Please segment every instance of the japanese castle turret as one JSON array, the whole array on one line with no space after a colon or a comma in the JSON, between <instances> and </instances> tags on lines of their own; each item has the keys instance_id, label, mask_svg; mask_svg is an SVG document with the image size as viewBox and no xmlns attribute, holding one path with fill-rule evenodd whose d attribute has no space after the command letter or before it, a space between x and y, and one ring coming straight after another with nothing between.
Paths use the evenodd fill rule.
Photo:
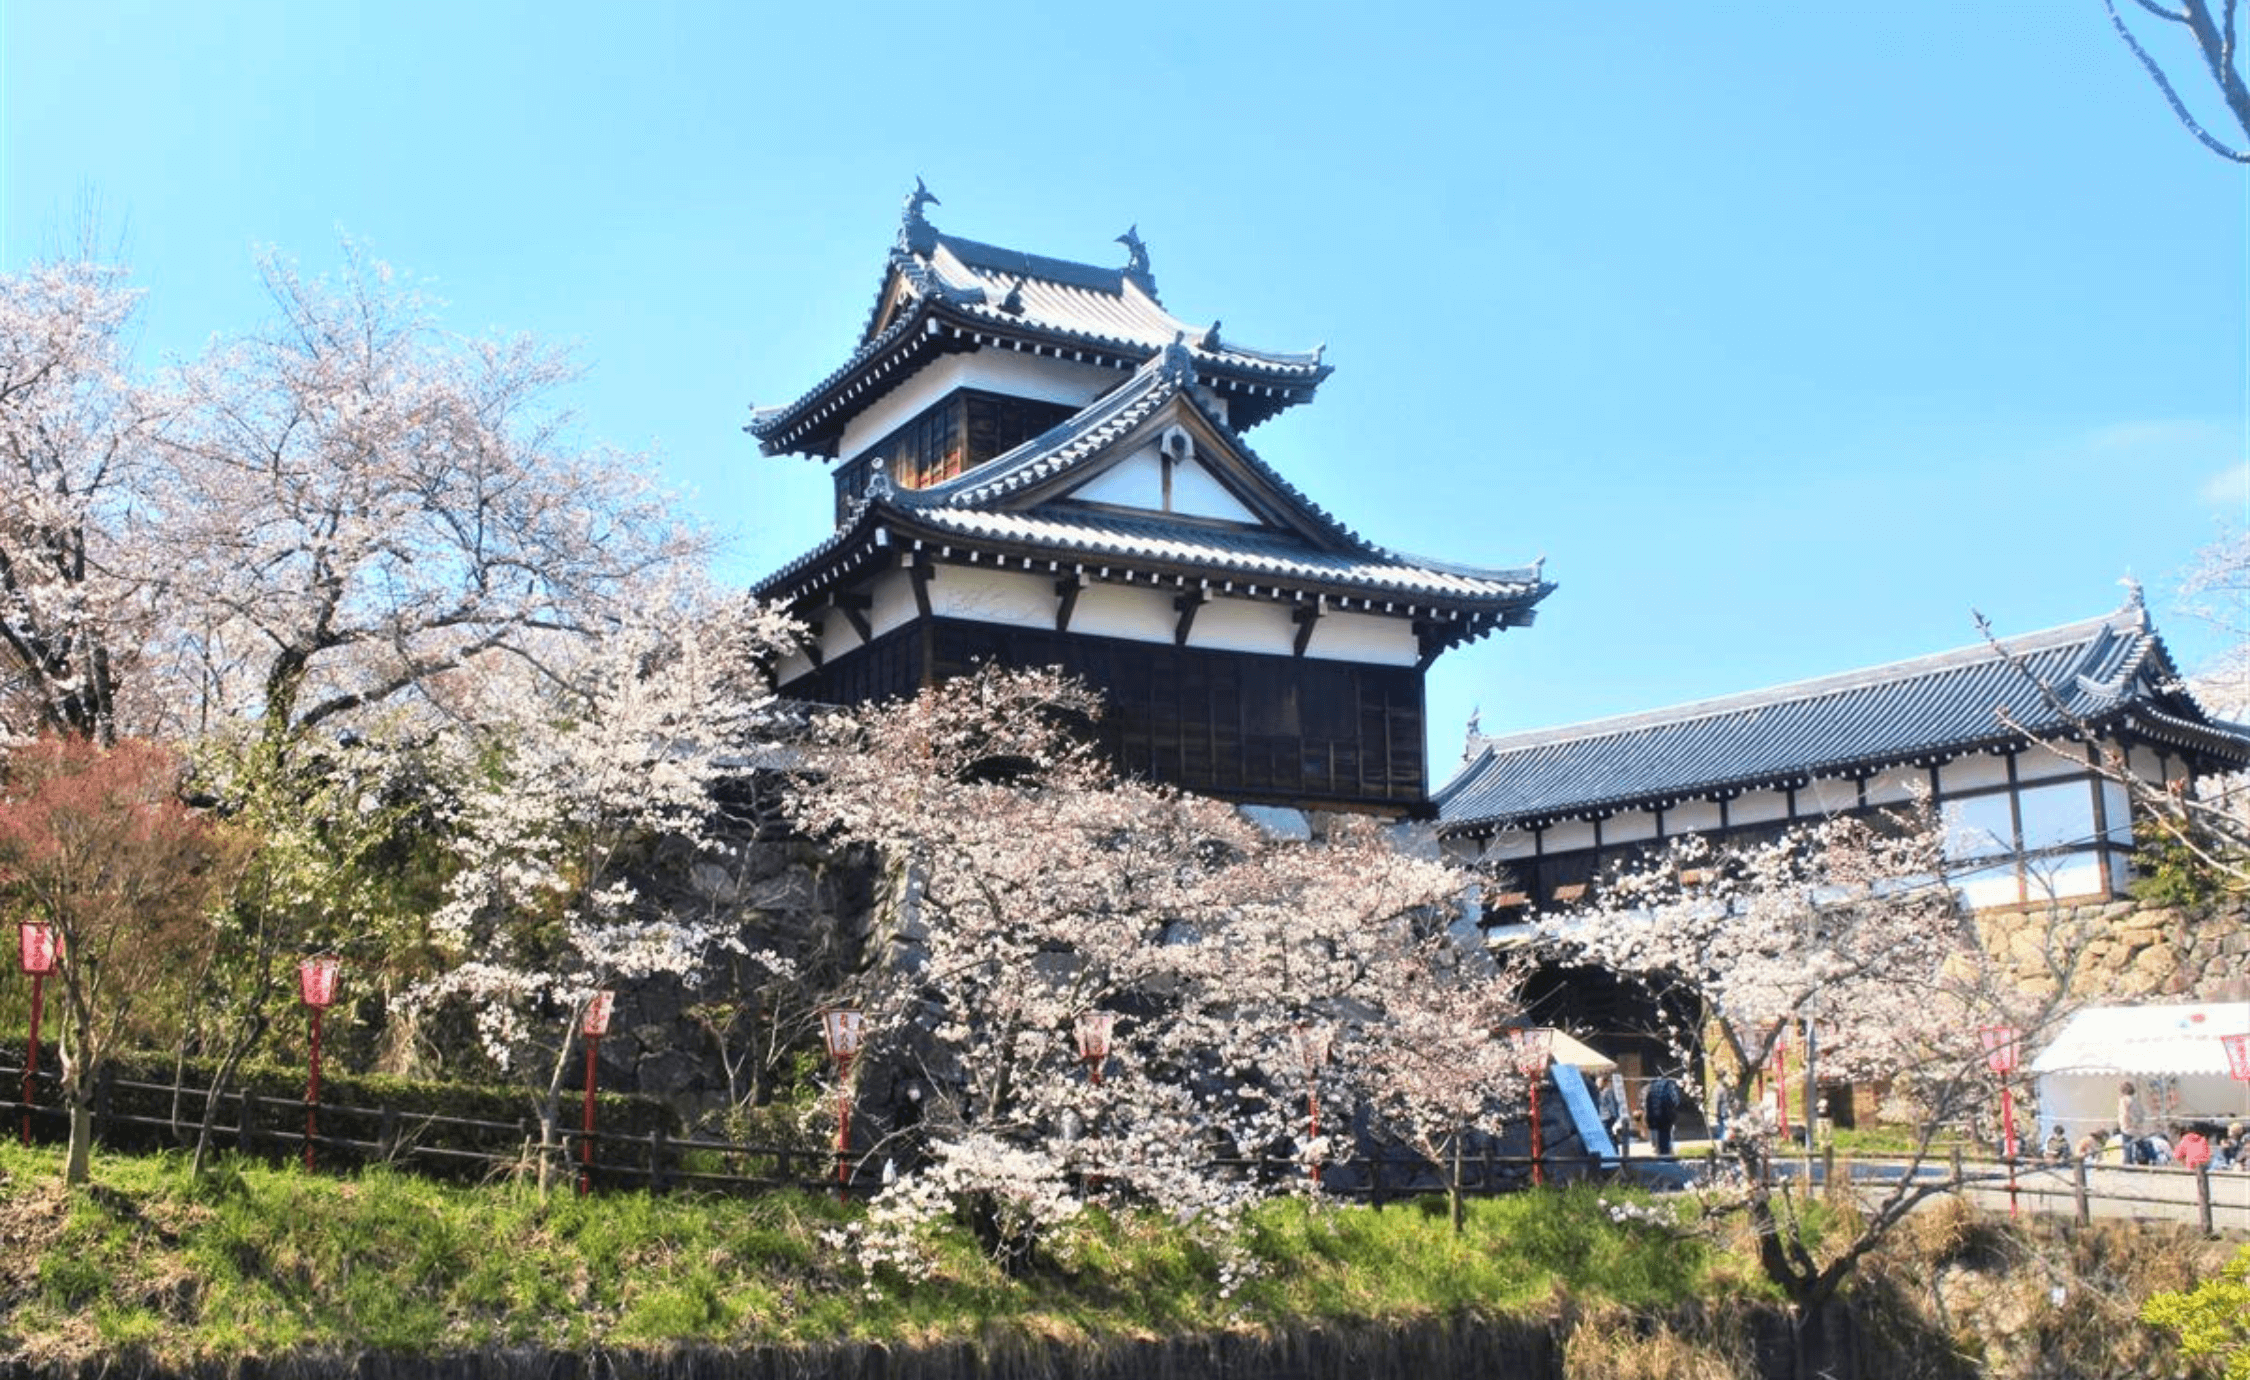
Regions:
<instances>
[{"instance_id":1,"label":"japanese castle turret","mask_svg":"<svg viewBox=\"0 0 2250 1380\"><path fill-rule=\"evenodd\" d=\"M1159 298L1145 244L1128 230L1125 265L1107 268L1027 254L940 233L924 214L936 199L916 184L858 345L844 364L788 405L755 411L748 429L767 455L796 454L833 464L837 525L825 540L756 586L759 596L793 610L812 630L803 652L779 667L783 694L834 704L905 695L983 663L1063 667L1102 689L1110 703L1100 731L1125 771L1237 802L1417 815L1427 811L1423 673L1443 650L1530 621L1550 586L1537 566L1483 570L1409 557L1368 542L1318 507L1248 446L1245 431L1312 396L1331 371L1320 354L1257 351L1174 317Z\"/></svg>"}]
</instances>

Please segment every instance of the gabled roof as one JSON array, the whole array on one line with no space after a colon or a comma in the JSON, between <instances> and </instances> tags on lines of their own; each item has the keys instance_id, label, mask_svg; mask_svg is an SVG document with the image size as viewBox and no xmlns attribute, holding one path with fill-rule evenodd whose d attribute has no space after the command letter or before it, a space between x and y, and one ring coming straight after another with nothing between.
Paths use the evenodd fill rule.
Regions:
<instances>
[{"instance_id":1,"label":"gabled roof","mask_svg":"<svg viewBox=\"0 0 2250 1380\"><path fill-rule=\"evenodd\" d=\"M2209 718L2189 697L2136 592L2123 608L2106 617L1915 659L1657 711L1503 736L1471 738L1469 764L1435 796L1443 832L1478 833L1828 777L1870 774L1900 764L1933 762L1973 749L2069 732L2074 719L2104 733L2124 732L2235 767L2250 763L2250 730Z\"/></svg>"},{"instance_id":2,"label":"gabled roof","mask_svg":"<svg viewBox=\"0 0 2250 1380\"><path fill-rule=\"evenodd\" d=\"M1011 250L938 232L921 210L937 200L918 184L905 206L901 227L860 343L844 364L795 400L783 406L755 410L748 428L768 455L797 451L831 457L849 419L938 353L999 347L1128 371L1140 366L1170 344L1190 349L1211 387L1227 398L1235 424L1246 428L1297 402L1309 400L1330 371L1320 351L1282 353L1252 350L1221 339L1218 322L1203 327L1176 318L1160 303L1142 242L1133 230L1119 237L1130 253L1126 267L1105 268Z\"/></svg>"},{"instance_id":3,"label":"gabled roof","mask_svg":"<svg viewBox=\"0 0 2250 1380\"><path fill-rule=\"evenodd\" d=\"M795 602L842 584L891 551L912 547L1025 568L1090 569L1107 579L1173 584L1213 581L1241 597L1329 600L1336 606L1431 620L1424 641L1435 648L1534 620L1534 605L1552 589L1538 565L1487 570L1423 560L1370 543L1320 509L1260 459L1205 403L1190 352L1176 345L1161 352L1118 389L1057 427L941 485L915 491L877 483L829 540L757 585L760 598ZM1174 418L1191 418L1213 446L1197 450L1240 487L1246 503L1272 518L1262 526L1075 503L1068 492Z\"/></svg>"}]
</instances>

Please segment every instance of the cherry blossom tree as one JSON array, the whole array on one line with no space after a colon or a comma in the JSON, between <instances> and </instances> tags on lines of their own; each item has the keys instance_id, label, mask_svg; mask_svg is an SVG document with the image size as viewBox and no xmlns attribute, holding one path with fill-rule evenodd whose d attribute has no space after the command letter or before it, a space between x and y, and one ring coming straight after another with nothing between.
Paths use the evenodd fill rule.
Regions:
<instances>
[{"instance_id":1,"label":"cherry blossom tree","mask_svg":"<svg viewBox=\"0 0 2250 1380\"><path fill-rule=\"evenodd\" d=\"M461 803L450 841L459 863L432 929L453 955L453 964L409 993L409 1011L453 1002L467 1006L484 1048L497 1065L529 1075L537 1095L544 1185L560 1146L558 1115L573 1033L594 993L611 984L671 976L692 987L714 951L742 951L736 916L669 905L643 895L637 877L662 845L686 850L677 865L722 848L713 789L729 772L743 771L773 703L764 667L792 629L781 617L741 597L722 599L702 590L650 589L634 612L591 640L558 636L526 658L488 648L463 672L477 678L460 692L472 710L451 742L463 758Z\"/></svg>"},{"instance_id":2,"label":"cherry blossom tree","mask_svg":"<svg viewBox=\"0 0 2250 1380\"><path fill-rule=\"evenodd\" d=\"M646 465L573 440L570 419L550 399L574 374L567 357L527 339L469 340L443 334L428 301L349 243L340 280L312 280L271 252L259 264L277 319L263 332L221 343L182 374L180 414L162 436L161 464L134 516L135 549L165 558L166 662L191 732L234 717L255 722L276 743L417 691L488 652L543 655L548 631L600 632L623 616L622 600L649 575L691 564L704 548L646 481Z\"/></svg>"},{"instance_id":3,"label":"cherry blossom tree","mask_svg":"<svg viewBox=\"0 0 2250 1380\"><path fill-rule=\"evenodd\" d=\"M241 849L224 831L190 811L177 797L181 766L171 753L146 741L125 739L106 749L80 738L47 736L12 753L6 764L6 796L0 799L0 882L24 914L55 926L65 1026L60 1080L70 1119L65 1181L77 1185L89 1178L94 1079L128 1033L138 1011L214 942L209 907L235 867Z\"/></svg>"},{"instance_id":4,"label":"cherry blossom tree","mask_svg":"<svg viewBox=\"0 0 2250 1380\"><path fill-rule=\"evenodd\" d=\"M1503 1028L1520 1023L1522 973L1513 967L1502 968L1443 935L1395 950L1372 970L1370 1018L1356 1024L1348 1056L1379 1122L1438 1167L1446 1182L1451 1223L1458 1234L1464 1227L1463 1156L1474 1136L1497 1137L1524 1109L1524 1082Z\"/></svg>"},{"instance_id":5,"label":"cherry blossom tree","mask_svg":"<svg viewBox=\"0 0 2250 1380\"><path fill-rule=\"evenodd\" d=\"M912 1253L900 1241L940 1203L966 1205L996 1254L1020 1260L1037 1232L1097 1193L1218 1218L1273 1186L1252 1172L1217 1172L1217 1161L1295 1142L1303 1089L1290 1034L1300 1020L1367 1017L1375 966L1433 924L1462 885L1451 869L1400 851L1371 823L1340 823L1309 843L1271 837L1223 803L1118 778L1076 727L1100 711L1089 690L1054 673L985 671L914 698L826 717L791 814L814 837L874 844L894 863L898 898L893 953L863 980L869 1046L854 1067L914 1068L934 1091L924 1125L930 1164L886 1193L865 1258L896 1263ZM1089 1068L1073 1036L1080 1016L1110 1017L1107 1055Z\"/></svg>"},{"instance_id":6,"label":"cherry blossom tree","mask_svg":"<svg viewBox=\"0 0 2250 1380\"><path fill-rule=\"evenodd\" d=\"M1910 1163L1925 1159L1940 1128L1989 1106L1996 1090L1976 1033L1982 1025L2011 1024L2028 1040L2062 1016L2066 982L2045 996L2013 987L1986 956L1946 877L1943 826L1925 811L1902 817L1847 817L1801 828L1770 842L1727 846L1694 835L1679 839L1607 881L1588 906L1541 921L1542 942L1561 961L1597 964L1640 984L1665 1007L1695 1012L1694 1026L1671 1032L1682 1065L1701 1059L1715 1083L1744 1108L1789 1030L1805 1024L1818 1032L1824 1070L1847 1079L1888 1079L1921 1107ZM1768 1172L1776 1135L1772 1118L1754 1111L1730 1122L1727 1150L1740 1172L1734 1187L1707 1200L1714 1213L1746 1215L1757 1237L1762 1269L1789 1301L1801 1329L1838 1290L1864 1256L1923 1199L1949 1186L1907 1173L1871 1200L1844 1240L1815 1241L1785 1180L1777 1185Z\"/></svg>"},{"instance_id":7,"label":"cherry blossom tree","mask_svg":"<svg viewBox=\"0 0 2250 1380\"><path fill-rule=\"evenodd\" d=\"M121 268L80 258L38 263L0 278L0 663L6 671L5 695L0 695L0 730L24 737L43 730L74 733L108 743L117 736L126 674L148 631L147 589L121 542L126 512L146 477L151 442L166 404L127 376L128 342L139 298Z\"/></svg>"}]
</instances>

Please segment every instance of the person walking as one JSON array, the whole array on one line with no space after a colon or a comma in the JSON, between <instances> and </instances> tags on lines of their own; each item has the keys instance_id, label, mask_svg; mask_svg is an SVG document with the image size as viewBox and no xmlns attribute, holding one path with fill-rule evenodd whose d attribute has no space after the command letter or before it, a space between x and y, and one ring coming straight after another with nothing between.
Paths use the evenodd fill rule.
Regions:
<instances>
[{"instance_id":1,"label":"person walking","mask_svg":"<svg viewBox=\"0 0 2250 1380\"><path fill-rule=\"evenodd\" d=\"M2118 1133L2123 1143L2125 1162L2130 1165L2150 1164L2153 1159L2147 1141L2149 1131L2148 1115L2132 1081L2121 1082L2117 1108Z\"/></svg>"},{"instance_id":2,"label":"person walking","mask_svg":"<svg viewBox=\"0 0 2250 1380\"><path fill-rule=\"evenodd\" d=\"M1613 1069L1603 1087L1597 1106L1598 1113L1610 1135L1621 1158L1629 1157L1633 1130L1633 1113L1625 1077L1620 1070Z\"/></svg>"},{"instance_id":3,"label":"person walking","mask_svg":"<svg viewBox=\"0 0 2250 1380\"><path fill-rule=\"evenodd\" d=\"M1655 1154L1665 1159L1673 1156L1673 1127L1681 1103L1681 1091L1678 1083L1668 1075L1660 1075L1648 1084L1644 1094L1644 1114Z\"/></svg>"}]
</instances>

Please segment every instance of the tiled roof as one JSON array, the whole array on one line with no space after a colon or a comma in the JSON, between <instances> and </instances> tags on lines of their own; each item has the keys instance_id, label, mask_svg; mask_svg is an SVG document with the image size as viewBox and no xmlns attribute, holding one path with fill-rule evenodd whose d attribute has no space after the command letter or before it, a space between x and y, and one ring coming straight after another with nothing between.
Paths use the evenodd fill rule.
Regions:
<instances>
[{"instance_id":1,"label":"tiled roof","mask_svg":"<svg viewBox=\"0 0 2250 1380\"><path fill-rule=\"evenodd\" d=\"M1213 329L1179 320L1120 269L1108 269L1026 254L940 233L927 263L949 288L957 289L952 302L970 315L999 326L1021 321L1092 340L1159 348L1182 339L1212 364L1234 364L1306 378L1324 372L1319 352L1281 353L1251 350L1222 341Z\"/></svg>"},{"instance_id":2,"label":"tiled roof","mask_svg":"<svg viewBox=\"0 0 2250 1380\"><path fill-rule=\"evenodd\" d=\"M2120 725L2236 765L2250 763L2250 736L2240 727L2210 719L2189 699L2137 596L2114 615L1941 654L1652 712L1470 741L1470 764L1435 796L1441 829L1457 833L1560 819L1822 776L1870 772L2021 736L2003 725L2002 715L2032 735L2065 732L2073 718L2105 729ZM2047 703L2039 685L2051 686L2060 705Z\"/></svg>"},{"instance_id":3,"label":"tiled roof","mask_svg":"<svg viewBox=\"0 0 2250 1380\"><path fill-rule=\"evenodd\" d=\"M940 233L926 224L912 201L862 341L843 364L788 404L754 409L747 428L769 452L804 447L825 452L844 421L941 350L1002 342L1115 367L1135 367L1176 342L1189 350L1214 382L1236 394L1245 426L1307 397L1331 371L1319 350L1293 353L1252 350L1221 339L1217 321L1206 327L1180 320L1163 307L1144 268L1107 268L1038 256ZM905 282L909 300L878 327L893 272Z\"/></svg>"},{"instance_id":4,"label":"tiled roof","mask_svg":"<svg viewBox=\"0 0 2250 1380\"><path fill-rule=\"evenodd\" d=\"M759 584L762 597L796 597L803 577L872 541L876 526L934 541L1142 569L1185 567L1255 583L1380 602L1427 601L1499 614L1512 625L1531 622L1532 606L1550 590L1538 566L1488 569L1419 560L1370 543L1312 503L1258 457L1198 400L1194 368L1184 350L1171 346L1120 388L1054 428L940 486L875 492L831 540ZM1041 503L1025 491L1065 480L1073 470L1091 466L1174 400L1195 409L1209 428L1225 438L1235 460L1254 473L1293 522L1289 530L1076 507L1067 501Z\"/></svg>"},{"instance_id":5,"label":"tiled roof","mask_svg":"<svg viewBox=\"0 0 2250 1380\"><path fill-rule=\"evenodd\" d=\"M1051 508L1027 512L922 507L911 512L910 523L937 534L1077 556L1191 566L1289 585L1323 585L1359 595L1427 598L1443 602L1501 600L1530 602L1546 592L1538 567L1528 567L1471 574L1434 569L1376 549L1362 555L1324 551L1290 534L1275 531L1112 514L1062 514Z\"/></svg>"},{"instance_id":6,"label":"tiled roof","mask_svg":"<svg viewBox=\"0 0 2250 1380\"><path fill-rule=\"evenodd\" d=\"M1167 347L1122 385L1061 424L939 486L899 494L900 502L920 506L983 507L1061 477L1088 463L1176 398L1196 409L1208 426L1227 439L1234 456L1283 498L1299 521L1335 544L1373 554L1381 551L1321 508L1263 460L1199 397L1193 356L1178 347Z\"/></svg>"}]
</instances>

